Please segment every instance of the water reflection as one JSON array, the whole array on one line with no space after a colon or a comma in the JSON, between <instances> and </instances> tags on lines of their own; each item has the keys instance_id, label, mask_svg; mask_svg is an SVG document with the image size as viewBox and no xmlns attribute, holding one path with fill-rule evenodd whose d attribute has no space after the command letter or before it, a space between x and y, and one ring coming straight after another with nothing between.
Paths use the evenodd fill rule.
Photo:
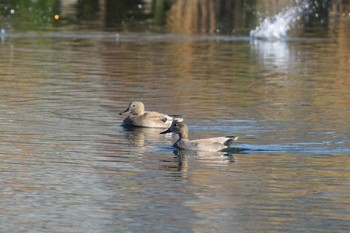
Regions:
<instances>
[{"instance_id":1,"label":"water reflection","mask_svg":"<svg viewBox=\"0 0 350 233\"><path fill-rule=\"evenodd\" d=\"M259 61L263 63L263 65L267 66L270 68L275 69L281 72L285 72L289 71L290 66L295 60L294 56L290 52L289 44L285 41L268 41L252 39L250 43L252 50L256 53L259 58Z\"/></svg>"},{"instance_id":2,"label":"water reflection","mask_svg":"<svg viewBox=\"0 0 350 233\"><path fill-rule=\"evenodd\" d=\"M130 145L138 147L146 147L151 144L152 141L156 142L163 141L160 139L163 139L167 137L171 137L168 135L162 135L159 133L165 130L161 128L156 128L136 127L123 127L124 131L125 131L125 135Z\"/></svg>"},{"instance_id":3,"label":"water reflection","mask_svg":"<svg viewBox=\"0 0 350 233\"><path fill-rule=\"evenodd\" d=\"M281 44L271 44L227 37L217 40L216 36L188 37L159 34L124 34L119 41L100 32L84 33L60 33L54 34L38 33L33 36L9 36L1 45L0 94L0 157L1 218L7 223L1 225L4 232L30 231L35 232L89 232L199 232L204 230L223 232L289 231L312 232L348 232L350 219L348 212L349 194L349 119L350 113L349 84L349 21L340 18L323 40L293 39ZM141 99L163 112L183 114L190 126L193 139L236 133L241 136L236 147L246 149L245 153L216 153L176 151L170 146L174 138L161 135L154 129L125 129L119 126L122 120L117 114L127 100ZM325 36L320 30L318 36Z\"/></svg>"},{"instance_id":4,"label":"water reflection","mask_svg":"<svg viewBox=\"0 0 350 233\"><path fill-rule=\"evenodd\" d=\"M173 152L174 156L172 157L167 156L167 157L163 156L159 158L160 168L168 170L174 170L180 172L182 177L187 177L189 172L190 172L196 167L208 167L227 166L231 163L236 161L233 153L221 152L216 152L196 151L190 150L174 149Z\"/></svg>"},{"instance_id":5,"label":"water reflection","mask_svg":"<svg viewBox=\"0 0 350 233\"><path fill-rule=\"evenodd\" d=\"M186 161L186 167L189 167L189 163L195 162L196 163L200 163L195 166L201 165L206 166L229 165L228 164L235 161L234 156L232 153L224 152L217 152L197 151L189 150L177 149L179 150L174 150L174 154L177 157L181 158L182 162Z\"/></svg>"},{"instance_id":6,"label":"water reflection","mask_svg":"<svg viewBox=\"0 0 350 233\"><path fill-rule=\"evenodd\" d=\"M250 30L256 27L263 18L277 14L283 10L288 9L298 4L303 6L297 25L292 30L294 35L313 31L313 28L321 26L325 29L339 17L349 17L348 13L349 1L331 1L318 0L314 1L276 0L263 1L219 0L192 1L180 0L131 0L127 1L119 0L81 0L63 1L57 0L48 2L42 1L18 1L0 2L3 11L0 19L1 27L12 30L58 30L65 28L76 30L93 29L123 32L137 31L150 32L168 32L184 34L195 34L199 33L220 34L248 35Z\"/></svg>"}]
</instances>

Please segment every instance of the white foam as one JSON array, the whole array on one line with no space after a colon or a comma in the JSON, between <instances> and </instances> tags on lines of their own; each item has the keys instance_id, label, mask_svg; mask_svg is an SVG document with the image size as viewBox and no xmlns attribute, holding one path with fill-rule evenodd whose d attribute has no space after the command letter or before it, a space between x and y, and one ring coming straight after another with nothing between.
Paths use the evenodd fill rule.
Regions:
<instances>
[{"instance_id":1,"label":"white foam","mask_svg":"<svg viewBox=\"0 0 350 233\"><path fill-rule=\"evenodd\" d=\"M260 23L255 29L250 31L250 37L255 38L269 40L280 40L285 38L289 35L287 34L290 29L296 22L298 18L302 11L309 7L309 3L308 5L306 0L300 3L299 5L291 7L282 11L276 15L263 19Z\"/></svg>"}]
</instances>

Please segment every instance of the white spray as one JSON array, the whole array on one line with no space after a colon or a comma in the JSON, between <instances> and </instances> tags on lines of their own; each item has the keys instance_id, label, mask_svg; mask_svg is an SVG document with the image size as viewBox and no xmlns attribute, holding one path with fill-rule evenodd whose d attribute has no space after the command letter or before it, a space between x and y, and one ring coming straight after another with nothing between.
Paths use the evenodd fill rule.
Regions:
<instances>
[{"instance_id":1,"label":"white spray","mask_svg":"<svg viewBox=\"0 0 350 233\"><path fill-rule=\"evenodd\" d=\"M287 34L290 29L297 21L301 14L304 10L309 8L308 0L306 0L301 2L301 3L297 5L284 10L277 14L271 17L268 17L261 21L259 25L255 29L250 31L250 37L259 39L272 40L280 40L286 38Z\"/></svg>"}]
</instances>

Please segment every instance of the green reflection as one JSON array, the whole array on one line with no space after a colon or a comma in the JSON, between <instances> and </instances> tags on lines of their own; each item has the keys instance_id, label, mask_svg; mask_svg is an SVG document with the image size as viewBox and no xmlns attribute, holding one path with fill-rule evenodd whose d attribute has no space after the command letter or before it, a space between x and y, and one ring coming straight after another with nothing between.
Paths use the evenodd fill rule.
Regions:
<instances>
[{"instance_id":1,"label":"green reflection","mask_svg":"<svg viewBox=\"0 0 350 233\"><path fill-rule=\"evenodd\" d=\"M15 1L11 1L7 4L2 4L3 14L3 20L2 24L7 27L22 30L36 30L40 29L44 27L48 27L53 26L56 22L54 16L59 13L60 0L35 0L30 1L26 0L17 0Z\"/></svg>"}]
</instances>

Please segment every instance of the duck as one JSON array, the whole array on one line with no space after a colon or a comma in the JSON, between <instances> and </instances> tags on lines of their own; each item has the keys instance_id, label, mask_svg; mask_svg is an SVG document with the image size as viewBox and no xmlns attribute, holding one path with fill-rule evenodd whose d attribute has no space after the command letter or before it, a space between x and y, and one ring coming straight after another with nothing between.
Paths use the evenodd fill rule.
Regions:
<instances>
[{"instance_id":1,"label":"duck","mask_svg":"<svg viewBox=\"0 0 350 233\"><path fill-rule=\"evenodd\" d=\"M131 101L127 109L124 111L119 113L119 115L129 115L123 120L122 125L125 126L135 126L139 127L158 128L166 128L171 126L173 119L173 117L169 116L169 115L153 111L145 111L145 108L144 104L140 101Z\"/></svg>"},{"instance_id":2,"label":"duck","mask_svg":"<svg viewBox=\"0 0 350 233\"><path fill-rule=\"evenodd\" d=\"M164 134L172 132L179 135L179 139L172 145L180 149L189 150L202 151L215 152L222 151L230 147L239 137L237 136L227 136L207 138L202 139L190 140L189 137L189 130L187 125L181 120L174 120L171 125L168 129L159 134Z\"/></svg>"}]
</instances>

